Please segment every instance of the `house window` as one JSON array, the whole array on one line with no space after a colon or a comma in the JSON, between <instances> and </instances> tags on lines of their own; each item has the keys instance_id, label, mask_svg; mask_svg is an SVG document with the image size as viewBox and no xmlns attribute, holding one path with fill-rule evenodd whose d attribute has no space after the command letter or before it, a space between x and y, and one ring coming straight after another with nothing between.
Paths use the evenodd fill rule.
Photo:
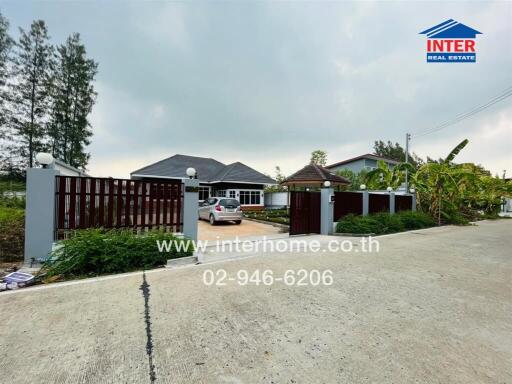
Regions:
<instances>
[{"instance_id":1,"label":"house window","mask_svg":"<svg viewBox=\"0 0 512 384\"><path fill-rule=\"evenodd\" d=\"M198 194L199 192L199 200L205 200L209 198L209 188L207 187L199 187Z\"/></svg>"},{"instance_id":2,"label":"house window","mask_svg":"<svg viewBox=\"0 0 512 384\"><path fill-rule=\"evenodd\" d=\"M229 197L232 198L236 198L236 191L234 190L230 190L229 193Z\"/></svg>"},{"instance_id":3,"label":"house window","mask_svg":"<svg viewBox=\"0 0 512 384\"><path fill-rule=\"evenodd\" d=\"M216 192L216 196L219 197L226 197L226 190L217 190Z\"/></svg>"},{"instance_id":4,"label":"house window","mask_svg":"<svg viewBox=\"0 0 512 384\"><path fill-rule=\"evenodd\" d=\"M245 205L259 205L260 203L260 191L240 191L240 204Z\"/></svg>"}]
</instances>

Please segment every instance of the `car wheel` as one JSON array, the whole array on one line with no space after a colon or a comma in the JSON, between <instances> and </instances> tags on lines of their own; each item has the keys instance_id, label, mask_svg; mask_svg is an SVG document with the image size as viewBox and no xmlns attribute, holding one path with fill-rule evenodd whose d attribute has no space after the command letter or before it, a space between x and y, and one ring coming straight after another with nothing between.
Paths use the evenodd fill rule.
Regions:
<instances>
[{"instance_id":1,"label":"car wheel","mask_svg":"<svg viewBox=\"0 0 512 384\"><path fill-rule=\"evenodd\" d=\"M216 223L216 222L215 218L213 214L211 214L209 218L209 221L211 225L215 225Z\"/></svg>"},{"instance_id":2,"label":"car wheel","mask_svg":"<svg viewBox=\"0 0 512 384\"><path fill-rule=\"evenodd\" d=\"M236 226L237 225L240 225L242 221L240 220L239 220L235 221Z\"/></svg>"}]
</instances>

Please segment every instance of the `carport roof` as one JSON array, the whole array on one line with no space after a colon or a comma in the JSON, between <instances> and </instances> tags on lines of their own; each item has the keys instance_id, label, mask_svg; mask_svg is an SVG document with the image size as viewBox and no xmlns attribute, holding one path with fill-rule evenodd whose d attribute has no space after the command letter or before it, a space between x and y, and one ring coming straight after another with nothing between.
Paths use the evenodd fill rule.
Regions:
<instances>
[{"instance_id":1,"label":"carport roof","mask_svg":"<svg viewBox=\"0 0 512 384\"><path fill-rule=\"evenodd\" d=\"M349 180L341 176L335 175L325 168L316 164L308 164L300 170L296 172L284 180L280 185L289 185L300 184L305 185L322 184L326 181L330 181L332 185L346 185L350 184Z\"/></svg>"}]
</instances>

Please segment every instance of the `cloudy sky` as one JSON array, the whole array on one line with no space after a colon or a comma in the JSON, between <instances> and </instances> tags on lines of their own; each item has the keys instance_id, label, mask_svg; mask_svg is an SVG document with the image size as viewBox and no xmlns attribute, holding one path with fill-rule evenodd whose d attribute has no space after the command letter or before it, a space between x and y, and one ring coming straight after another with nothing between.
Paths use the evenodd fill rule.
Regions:
<instances>
[{"instance_id":1,"label":"cloudy sky","mask_svg":"<svg viewBox=\"0 0 512 384\"><path fill-rule=\"evenodd\" d=\"M277 164L288 174L307 164L311 150L325 149L330 163L369 152L377 139L403 142L406 132L421 132L487 101L512 85L512 2L358 2L189 2L131 2L111 1L35 2L1 0L0 11L10 20L12 35L17 36L17 26L28 27L33 19L44 19L47 23L54 43L62 43L71 32L80 32L90 55L100 63L96 86L99 96L91 119L94 132L89 169L93 175L127 177L130 171L176 153L212 157L224 162L241 161L261 171L271 173ZM479 163L495 172L512 174L512 101L512 96L472 118L433 134L413 139L412 150L422 157L442 157L463 138L471 142L458 159ZM427 64L425 58L426 40L419 32L450 18L457 20L484 33L477 37L477 64Z\"/></svg>"}]
</instances>

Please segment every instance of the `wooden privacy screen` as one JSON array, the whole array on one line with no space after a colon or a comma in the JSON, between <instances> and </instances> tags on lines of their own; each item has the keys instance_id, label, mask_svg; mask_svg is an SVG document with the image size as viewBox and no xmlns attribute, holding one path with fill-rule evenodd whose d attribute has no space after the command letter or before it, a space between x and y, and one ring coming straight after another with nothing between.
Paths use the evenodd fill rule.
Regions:
<instances>
[{"instance_id":1,"label":"wooden privacy screen","mask_svg":"<svg viewBox=\"0 0 512 384\"><path fill-rule=\"evenodd\" d=\"M341 218L349 214L362 215L363 211L363 206L362 193L356 192L334 192L334 221L337 221Z\"/></svg>"},{"instance_id":2,"label":"wooden privacy screen","mask_svg":"<svg viewBox=\"0 0 512 384\"><path fill-rule=\"evenodd\" d=\"M413 209L412 208L412 196L396 195L395 198L395 212L405 211Z\"/></svg>"},{"instance_id":3,"label":"wooden privacy screen","mask_svg":"<svg viewBox=\"0 0 512 384\"><path fill-rule=\"evenodd\" d=\"M374 194L370 193L369 196L369 213L387 212L388 214L390 209L389 204L389 200L390 198L389 194Z\"/></svg>"},{"instance_id":4,"label":"wooden privacy screen","mask_svg":"<svg viewBox=\"0 0 512 384\"><path fill-rule=\"evenodd\" d=\"M55 228L56 238L61 238L65 232L70 230L100 227L105 228L125 228L142 229L161 228L167 231L178 232L182 229L182 186L181 182L142 181L136 180L104 178L64 176L56 176L56 219Z\"/></svg>"}]
</instances>

